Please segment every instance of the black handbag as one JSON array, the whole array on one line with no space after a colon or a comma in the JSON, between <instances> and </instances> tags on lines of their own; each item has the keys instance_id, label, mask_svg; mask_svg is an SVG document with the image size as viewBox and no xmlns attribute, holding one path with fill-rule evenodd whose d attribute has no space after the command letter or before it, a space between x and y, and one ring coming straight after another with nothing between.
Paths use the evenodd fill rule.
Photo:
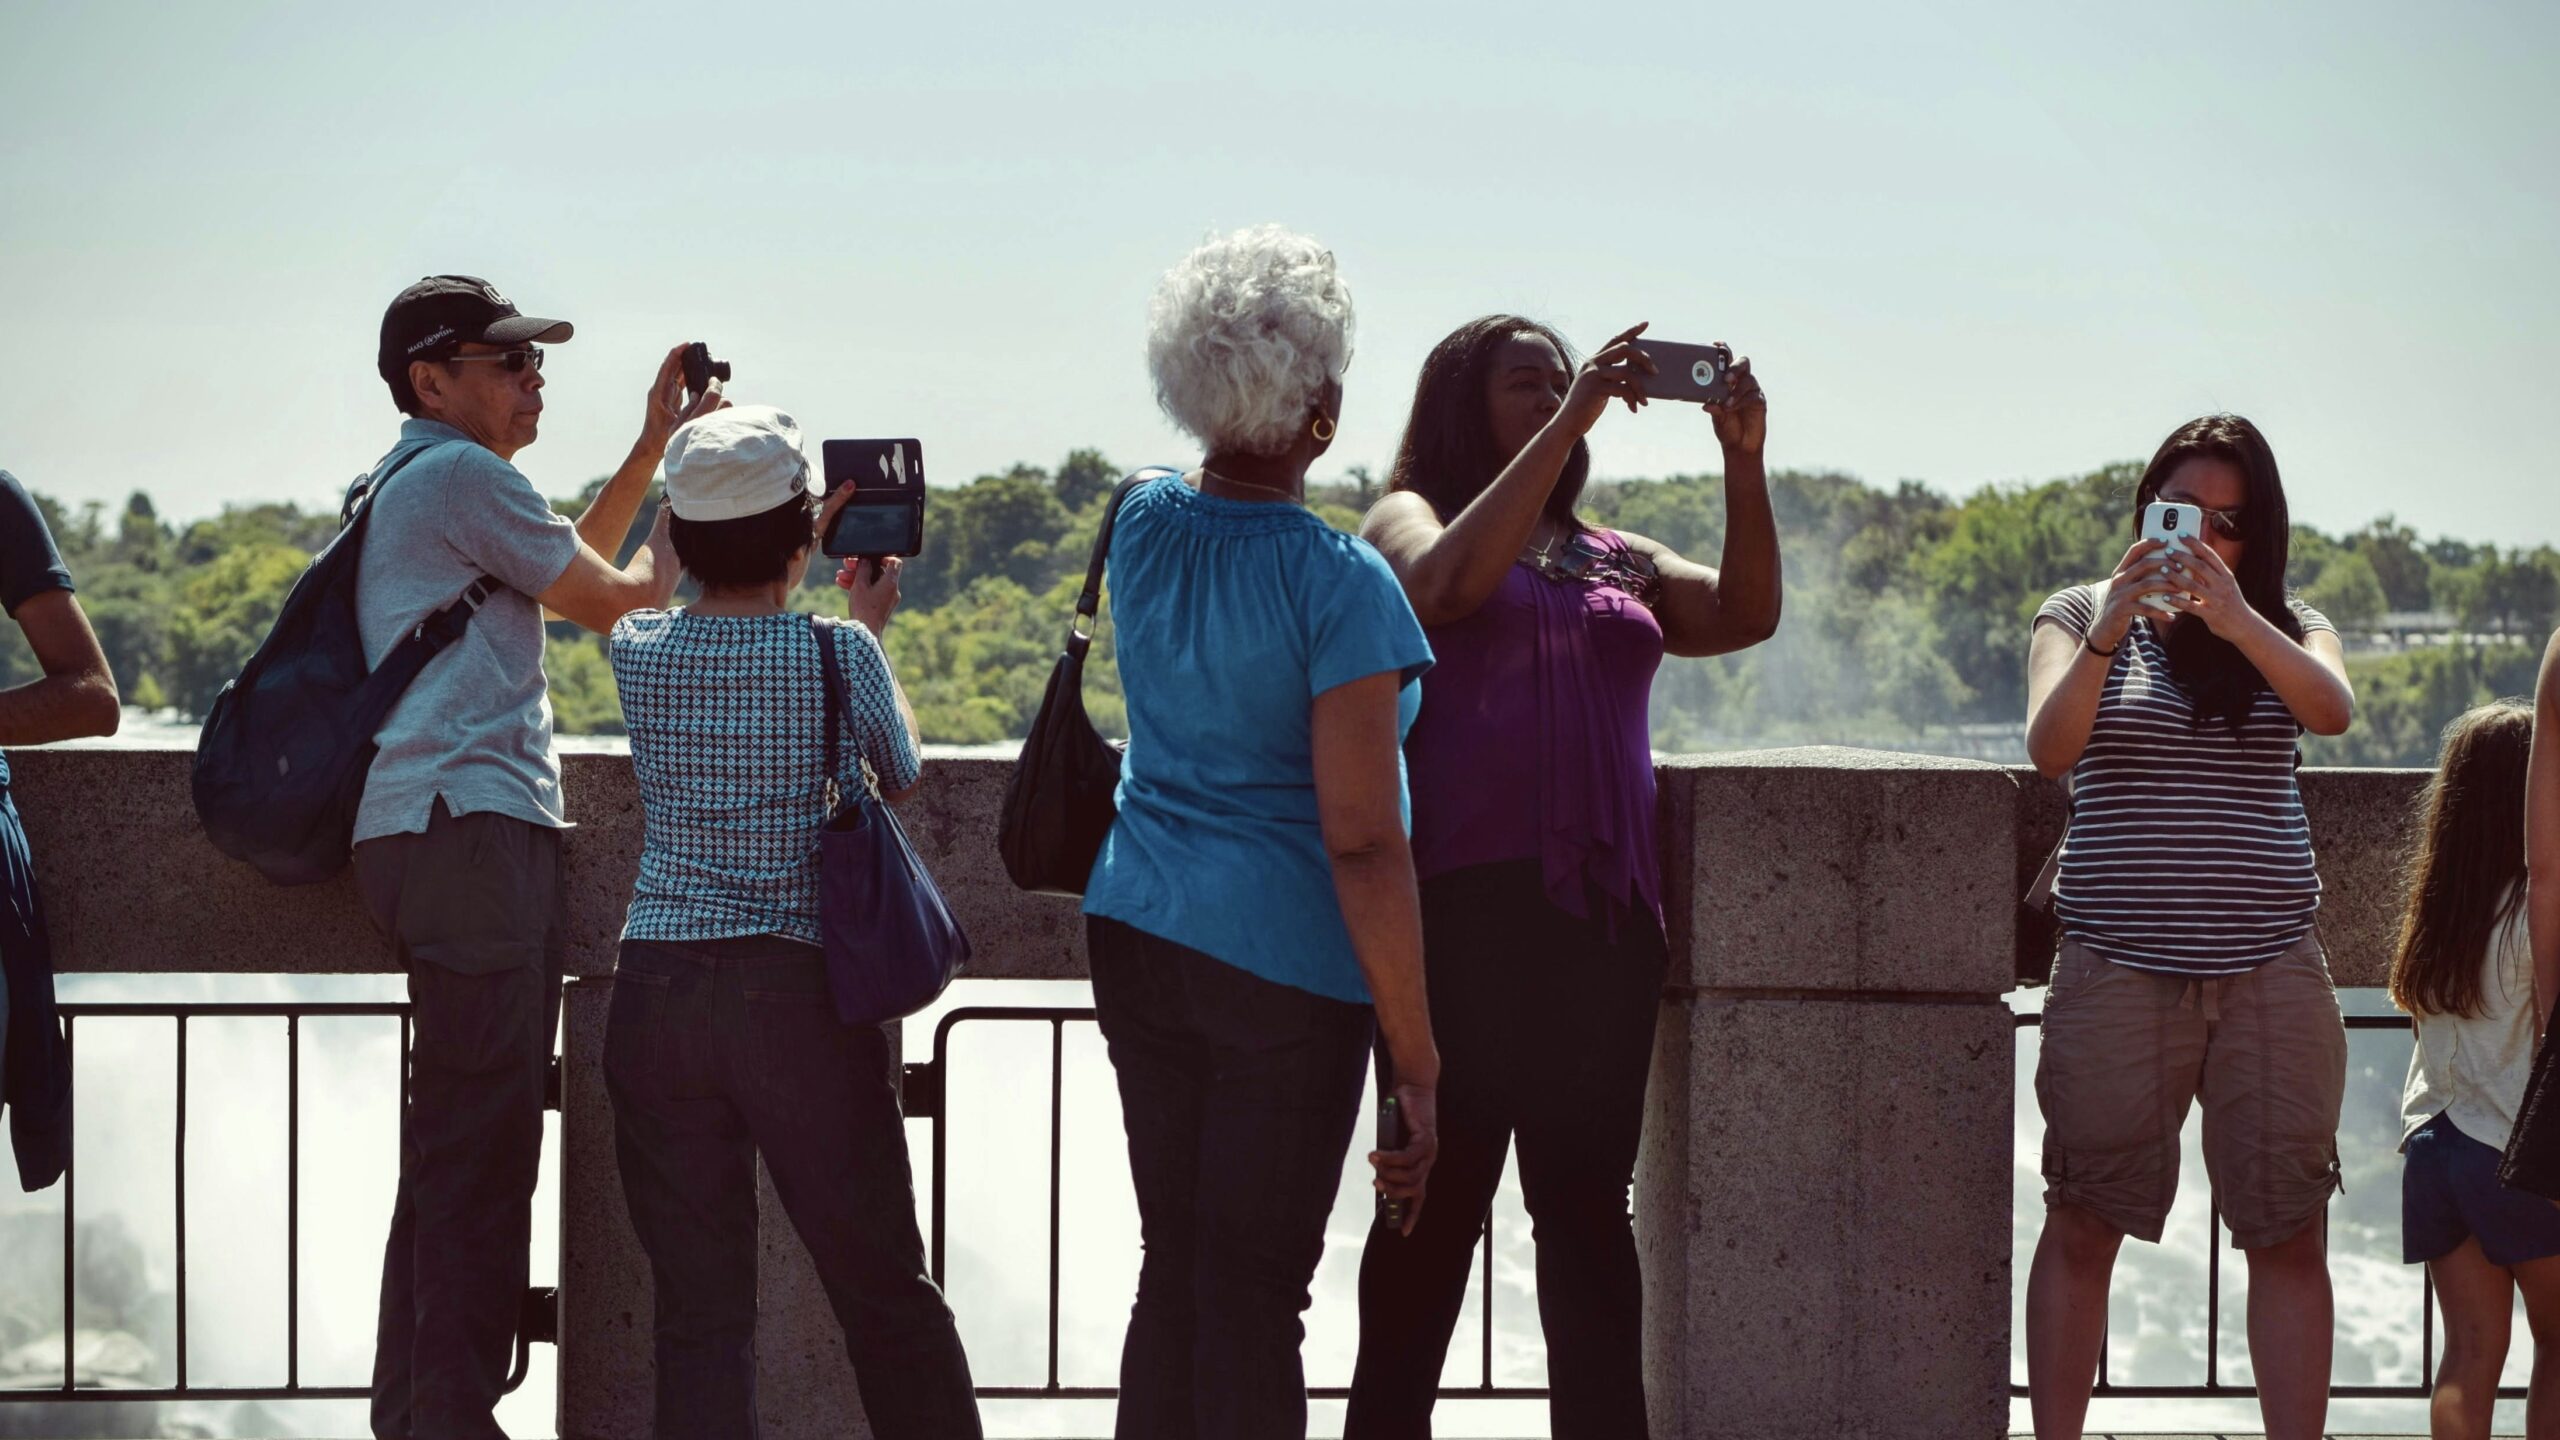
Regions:
<instances>
[{"instance_id":1,"label":"black handbag","mask_svg":"<svg viewBox=\"0 0 2560 1440\"><path fill-rule=\"evenodd\" d=\"M2560 1049L2547 1035L2534 1057L2527 1086L2501 1160L2498 1176L2501 1185L2549 1200L2560 1200L2560 1066L2553 1058Z\"/></svg>"},{"instance_id":2,"label":"black handbag","mask_svg":"<svg viewBox=\"0 0 2560 1440\"><path fill-rule=\"evenodd\" d=\"M829 986L839 1018L849 1024L882 1024L909 1016L935 1001L971 958L971 945L865 764L863 789L847 799L838 795L837 764L846 704L832 626L813 614L811 621L819 645L824 699L823 781L828 815L818 835L820 927Z\"/></svg>"},{"instance_id":3,"label":"black handbag","mask_svg":"<svg viewBox=\"0 0 2560 1440\"><path fill-rule=\"evenodd\" d=\"M1019 888L1035 893L1080 897L1116 815L1115 791L1120 777L1121 749L1099 735L1087 715L1082 696L1083 667L1097 621L1109 544L1118 511L1130 492L1144 482L1179 473L1160 466L1133 472L1115 488L1104 510L1063 652L1058 658L1010 779L1000 815L998 846L1008 875Z\"/></svg>"}]
</instances>

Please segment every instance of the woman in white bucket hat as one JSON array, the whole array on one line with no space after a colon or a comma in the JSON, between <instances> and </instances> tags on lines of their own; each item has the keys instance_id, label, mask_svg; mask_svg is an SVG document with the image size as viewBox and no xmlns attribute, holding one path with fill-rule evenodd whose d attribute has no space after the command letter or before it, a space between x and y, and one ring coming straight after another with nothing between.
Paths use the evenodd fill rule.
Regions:
<instances>
[{"instance_id":1,"label":"woman in white bucket hat","mask_svg":"<svg viewBox=\"0 0 2560 1440\"><path fill-rule=\"evenodd\" d=\"M898 1059L881 1028L837 1019L819 943L816 835L825 818L825 780L856 787L866 762L890 800L912 792L921 774L914 718L879 642L899 598L899 560L839 572L853 623L796 613L788 607L839 495L819 514L796 421L769 405L727 407L679 428L665 452L666 501L674 550L703 593L691 606L632 612L615 625L609 646L646 816L646 841L617 966L605 1055L623 1189L655 1279L656 1434L668 1440L755 1436L756 1164L759 1155L841 1321L871 1431L885 1440L949 1440L980 1435L969 1368L950 1312L927 1274L898 1099ZM837 741L841 773L825 778L820 626L828 628L846 704Z\"/></svg>"}]
</instances>

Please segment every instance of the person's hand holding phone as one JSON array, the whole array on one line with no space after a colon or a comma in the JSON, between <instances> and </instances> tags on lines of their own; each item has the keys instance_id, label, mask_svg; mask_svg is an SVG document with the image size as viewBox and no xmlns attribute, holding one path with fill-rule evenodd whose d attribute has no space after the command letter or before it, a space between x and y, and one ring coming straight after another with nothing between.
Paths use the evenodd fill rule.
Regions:
<instances>
[{"instance_id":1,"label":"person's hand holding phone","mask_svg":"<svg viewBox=\"0 0 2560 1440\"><path fill-rule=\"evenodd\" d=\"M1726 451L1757 455L1762 451L1765 440L1766 396L1761 384L1753 374L1749 357L1734 359L1728 371L1728 397L1721 401L1707 403L1704 407L1710 414L1718 440Z\"/></svg>"},{"instance_id":2,"label":"person's hand holding phone","mask_svg":"<svg viewBox=\"0 0 2560 1440\"><path fill-rule=\"evenodd\" d=\"M834 577L835 584L848 593L848 616L868 628L876 638L885 638L885 629L901 598L900 575L905 561L897 557L874 558L846 557Z\"/></svg>"},{"instance_id":3,"label":"person's hand holding phone","mask_svg":"<svg viewBox=\"0 0 2560 1440\"><path fill-rule=\"evenodd\" d=\"M2133 545L2101 589L2099 610L2086 641L2096 650L2112 650L2122 643L2133 621L2144 613L2144 597L2169 594L2174 589L2172 564L2182 557L2157 539L2144 538Z\"/></svg>"},{"instance_id":4,"label":"person's hand holding phone","mask_svg":"<svg viewBox=\"0 0 2560 1440\"><path fill-rule=\"evenodd\" d=\"M1367 1156L1375 1173L1374 1186L1382 1200L1402 1202L1403 1213L1399 1234L1411 1235L1424 1205L1427 1178L1437 1154L1436 1094L1432 1087L1400 1082L1392 1087L1402 1124L1404 1144L1394 1151L1374 1150Z\"/></svg>"},{"instance_id":5,"label":"person's hand holding phone","mask_svg":"<svg viewBox=\"0 0 2560 1440\"><path fill-rule=\"evenodd\" d=\"M833 582L848 595L848 615L880 638L901 598L899 576L905 561L896 557L877 558L844 557ZM850 484L834 484L824 496L813 526L812 545L821 546L838 513L853 501L856 487Z\"/></svg>"},{"instance_id":6,"label":"person's hand holding phone","mask_svg":"<svg viewBox=\"0 0 2560 1440\"><path fill-rule=\"evenodd\" d=\"M2198 618L2215 635L2226 640L2237 640L2240 628L2257 615L2241 589L2236 577L2212 546L2199 540L2188 543L2168 556L2169 574L2176 583L2164 597L2173 610Z\"/></svg>"},{"instance_id":7,"label":"person's hand holding phone","mask_svg":"<svg viewBox=\"0 0 2560 1440\"><path fill-rule=\"evenodd\" d=\"M1577 371L1553 423L1565 425L1575 435L1587 434L1613 398L1624 402L1631 413L1647 403L1642 377L1655 371L1654 361L1631 343L1646 330L1649 322L1641 322L1618 334L1584 361Z\"/></svg>"}]
</instances>

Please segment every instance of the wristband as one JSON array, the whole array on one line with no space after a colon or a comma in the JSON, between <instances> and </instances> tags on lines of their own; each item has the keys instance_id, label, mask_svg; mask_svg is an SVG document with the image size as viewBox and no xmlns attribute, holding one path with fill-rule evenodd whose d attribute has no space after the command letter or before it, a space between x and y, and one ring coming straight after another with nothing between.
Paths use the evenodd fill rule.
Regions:
<instances>
[{"instance_id":1,"label":"wristband","mask_svg":"<svg viewBox=\"0 0 2560 1440\"><path fill-rule=\"evenodd\" d=\"M2083 646L2091 653L2104 658L2113 658L2121 648L2123 642L2119 640L2114 648L2102 649L2096 647L2090 637L2083 635Z\"/></svg>"}]
</instances>

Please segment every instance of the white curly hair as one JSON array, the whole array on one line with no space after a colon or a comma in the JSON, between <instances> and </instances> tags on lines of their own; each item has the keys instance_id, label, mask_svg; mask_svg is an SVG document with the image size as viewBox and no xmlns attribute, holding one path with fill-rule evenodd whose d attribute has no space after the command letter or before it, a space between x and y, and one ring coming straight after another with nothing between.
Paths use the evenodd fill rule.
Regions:
<instances>
[{"instance_id":1,"label":"white curly hair","mask_svg":"<svg viewBox=\"0 0 2560 1440\"><path fill-rule=\"evenodd\" d=\"M1339 380L1351 354L1353 304L1330 251L1310 238L1270 223L1209 239L1166 272L1149 303L1148 360L1158 403L1172 421L1214 451L1270 456L1287 448L1308 419L1326 380Z\"/></svg>"}]
</instances>

